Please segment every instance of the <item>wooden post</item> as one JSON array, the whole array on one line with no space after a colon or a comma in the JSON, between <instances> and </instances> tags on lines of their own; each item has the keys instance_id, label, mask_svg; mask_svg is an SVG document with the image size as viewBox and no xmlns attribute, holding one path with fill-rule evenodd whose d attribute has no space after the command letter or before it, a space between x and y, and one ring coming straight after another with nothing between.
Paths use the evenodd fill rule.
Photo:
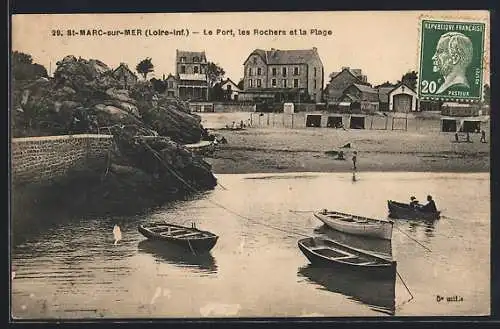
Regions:
<instances>
[{"instance_id":1,"label":"wooden post","mask_svg":"<svg viewBox=\"0 0 500 329\"><path fill-rule=\"evenodd\" d=\"M284 110L282 114L283 120L282 118L283 127L285 127L285 115Z\"/></svg>"},{"instance_id":2,"label":"wooden post","mask_svg":"<svg viewBox=\"0 0 500 329\"><path fill-rule=\"evenodd\" d=\"M275 114L273 111L273 119L272 124L273 122L273 128L275 125Z\"/></svg>"},{"instance_id":3,"label":"wooden post","mask_svg":"<svg viewBox=\"0 0 500 329\"><path fill-rule=\"evenodd\" d=\"M269 126L269 123L270 113L267 113L267 126Z\"/></svg>"},{"instance_id":4,"label":"wooden post","mask_svg":"<svg viewBox=\"0 0 500 329\"><path fill-rule=\"evenodd\" d=\"M392 117L392 121L391 130L394 130L394 117Z\"/></svg>"},{"instance_id":5,"label":"wooden post","mask_svg":"<svg viewBox=\"0 0 500 329\"><path fill-rule=\"evenodd\" d=\"M371 116L371 120L370 129L372 129L373 125L373 116Z\"/></svg>"},{"instance_id":6,"label":"wooden post","mask_svg":"<svg viewBox=\"0 0 500 329\"><path fill-rule=\"evenodd\" d=\"M253 126L253 113L251 113L250 116L250 125Z\"/></svg>"},{"instance_id":7,"label":"wooden post","mask_svg":"<svg viewBox=\"0 0 500 329\"><path fill-rule=\"evenodd\" d=\"M294 113L292 113L291 116L292 120L291 124L291 128L293 129L294 123Z\"/></svg>"}]
</instances>

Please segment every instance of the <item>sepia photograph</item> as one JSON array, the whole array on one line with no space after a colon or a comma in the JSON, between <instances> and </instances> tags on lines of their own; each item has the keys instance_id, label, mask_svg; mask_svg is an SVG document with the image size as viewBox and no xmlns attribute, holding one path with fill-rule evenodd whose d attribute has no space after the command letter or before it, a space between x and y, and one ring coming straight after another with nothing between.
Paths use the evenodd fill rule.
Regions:
<instances>
[{"instance_id":1,"label":"sepia photograph","mask_svg":"<svg viewBox=\"0 0 500 329\"><path fill-rule=\"evenodd\" d=\"M209 13L12 14L10 66L10 312L12 320L282 318L452 316L490 316L490 261L490 13L486 11L438 11L213 12Z\"/></svg>"}]
</instances>

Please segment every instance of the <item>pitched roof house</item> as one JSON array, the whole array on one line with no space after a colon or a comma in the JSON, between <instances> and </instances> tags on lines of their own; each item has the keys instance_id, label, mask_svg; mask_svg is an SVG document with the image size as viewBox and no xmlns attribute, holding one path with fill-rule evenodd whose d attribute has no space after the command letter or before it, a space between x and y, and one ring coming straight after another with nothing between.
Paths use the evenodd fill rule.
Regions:
<instances>
[{"instance_id":1,"label":"pitched roof house","mask_svg":"<svg viewBox=\"0 0 500 329\"><path fill-rule=\"evenodd\" d=\"M120 63L120 65L114 70L112 72L113 77L119 81L124 89L126 89L136 84L138 78L134 72L129 69L128 65L124 63Z\"/></svg>"},{"instance_id":2,"label":"pitched roof house","mask_svg":"<svg viewBox=\"0 0 500 329\"><path fill-rule=\"evenodd\" d=\"M244 90L242 93L251 98L260 94L276 95L286 93L290 94L303 93L307 92L313 101L317 102L321 101L324 78L324 71L321 59L316 48L304 49L285 50L273 49L269 50L255 49L250 54L244 62Z\"/></svg>"},{"instance_id":3,"label":"pitched roof house","mask_svg":"<svg viewBox=\"0 0 500 329\"><path fill-rule=\"evenodd\" d=\"M325 89L325 100L332 103L334 102L338 102L340 97L342 96L346 88L348 88L351 84L356 83L361 85L365 84L368 85L366 75L363 75L361 69L351 69L348 67L343 67L340 72L334 72L330 74L330 80Z\"/></svg>"}]
</instances>

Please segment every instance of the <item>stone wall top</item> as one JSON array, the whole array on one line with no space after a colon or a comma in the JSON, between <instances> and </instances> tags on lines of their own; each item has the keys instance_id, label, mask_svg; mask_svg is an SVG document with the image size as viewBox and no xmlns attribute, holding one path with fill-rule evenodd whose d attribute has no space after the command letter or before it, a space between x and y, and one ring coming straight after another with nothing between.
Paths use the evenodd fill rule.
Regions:
<instances>
[{"instance_id":1,"label":"stone wall top","mask_svg":"<svg viewBox=\"0 0 500 329\"><path fill-rule=\"evenodd\" d=\"M113 138L113 135L93 134L80 134L76 135L68 135L50 136L28 137L16 138L12 138L12 143L26 142L35 141L54 141L59 140L82 139L108 139Z\"/></svg>"}]
</instances>

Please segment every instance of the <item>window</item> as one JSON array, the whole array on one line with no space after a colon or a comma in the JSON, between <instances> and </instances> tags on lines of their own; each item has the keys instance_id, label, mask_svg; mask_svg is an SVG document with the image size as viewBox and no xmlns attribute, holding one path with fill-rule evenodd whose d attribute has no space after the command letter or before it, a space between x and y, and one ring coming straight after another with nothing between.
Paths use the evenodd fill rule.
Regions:
<instances>
[{"instance_id":1,"label":"window","mask_svg":"<svg viewBox=\"0 0 500 329\"><path fill-rule=\"evenodd\" d=\"M285 77L287 76L287 71L286 67L283 67L282 70L282 76Z\"/></svg>"},{"instance_id":2,"label":"window","mask_svg":"<svg viewBox=\"0 0 500 329\"><path fill-rule=\"evenodd\" d=\"M257 75L261 75L262 73L262 69L261 68L257 68Z\"/></svg>"},{"instance_id":3,"label":"window","mask_svg":"<svg viewBox=\"0 0 500 329\"><path fill-rule=\"evenodd\" d=\"M199 57L195 57L197 56L193 57L193 62L199 62Z\"/></svg>"},{"instance_id":4,"label":"window","mask_svg":"<svg viewBox=\"0 0 500 329\"><path fill-rule=\"evenodd\" d=\"M317 87L317 82L318 81L314 80L314 89L318 88Z\"/></svg>"},{"instance_id":5,"label":"window","mask_svg":"<svg viewBox=\"0 0 500 329\"><path fill-rule=\"evenodd\" d=\"M185 62L186 61L186 57L180 57L180 62Z\"/></svg>"},{"instance_id":6,"label":"window","mask_svg":"<svg viewBox=\"0 0 500 329\"><path fill-rule=\"evenodd\" d=\"M287 81L288 80L284 79L283 78L282 83L283 88L287 88Z\"/></svg>"},{"instance_id":7,"label":"window","mask_svg":"<svg viewBox=\"0 0 500 329\"><path fill-rule=\"evenodd\" d=\"M230 91L232 90L232 86L231 85L227 85L227 90Z\"/></svg>"},{"instance_id":8,"label":"window","mask_svg":"<svg viewBox=\"0 0 500 329\"><path fill-rule=\"evenodd\" d=\"M193 73L196 73L194 74L199 73L199 69L198 66L194 66L193 71Z\"/></svg>"},{"instance_id":9,"label":"window","mask_svg":"<svg viewBox=\"0 0 500 329\"><path fill-rule=\"evenodd\" d=\"M249 79L249 87L253 87L252 81L253 80Z\"/></svg>"},{"instance_id":10,"label":"window","mask_svg":"<svg viewBox=\"0 0 500 329\"><path fill-rule=\"evenodd\" d=\"M315 66L314 71L314 77L318 76L317 75L317 69ZM315 88L316 88L316 87L315 86Z\"/></svg>"},{"instance_id":11,"label":"window","mask_svg":"<svg viewBox=\"0 0 500 329\"><path fill-rule=\"evenodd\" d=\"M261 87L261 79L257 79L257 87Z\"/></svg>"},{"instance_id":12,"label":"window","mask_svg":"<svg viewBox=\"0 0 500 329\"><path fill-rule=\"evenodd\" d=\"M272 68L272 75L275 76L276 76L277 72L276 68Z\"/></svg>"},{"instance_id":13,"label":"window","mask_svg":"<svg viewBox=\"0 0 500 329\"><path fill-rule=\"evenodd\" d=\"M255 55L253 58L253 63L256 64L257 64L257 58Z\"/></svg>"},{"instance_id":14,"label":"window","mask_svg":"<svg viewBox=\"0 0 500 329\"><path fill-rule=\"evenodd\" d=\"M272 79L272 86L275 87L276 87L276 79Z\"/></svg>"},{"instance_id":15,"label":"window","mask_svg":"<svg viewBox=\"0 0 500 329\"><path fill-rule=\"evenodd\" d=\"M294 75L299 75L299 67L294 67Z\"/></svg>"},{"instance_id":16,"label":"window","mask_svg":"<svg viewBox=\"0 0 500 329\"><path fill-rule=\"evenodd\" d=\"M252 76L252 68L249 68L248 71L248 75L251 76Z\"/></svg>"},{"instance_id":17,"label":"window","mask_svg":"<svg viewBox=\"0 0 500 329\"><path fill-rule=\"evenodd\" d=\"M299 86L299 79L294 79L293 82L293 86L294 88L298 88Z\"/></svg>"},{"instance_id":18,"label":"window","mask_svg":"<svg viewBox=\"0 0 500 329\"><path fill-rule=\"evenodd\" d=\"M179 73L186 73L186 68L183 64L180 69L181 72Z\"/></svg>"},{"instance_id":19,"label":"window","mask_svg":"<svg viewBox=\"0 0 500 329\"><path fill-rule=\"evenodd\" d=\"M168 88L171 89L173 88L173 83L174 82L170 81L168 83Z\"/></svg>"}]
</instances>

